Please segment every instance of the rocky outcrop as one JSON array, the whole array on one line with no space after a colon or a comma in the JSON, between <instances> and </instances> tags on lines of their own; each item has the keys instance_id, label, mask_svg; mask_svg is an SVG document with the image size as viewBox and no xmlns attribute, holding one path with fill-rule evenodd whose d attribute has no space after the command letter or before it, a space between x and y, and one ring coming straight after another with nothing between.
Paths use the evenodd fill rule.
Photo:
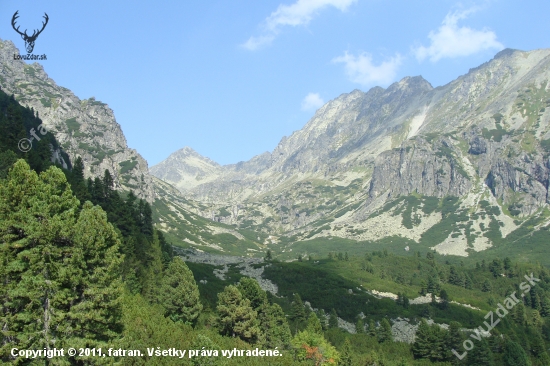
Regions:
<instances>
[{"instance_id":1,"label":"rocky outcrop","mask_svg":"<svg viewBox=\"0 0 550 366\"><path fill-rule=\"evenodd\" d=\"M57 85L47 74L42 65L35 63L29 65L21 60L14 60L13 54L19 54L19 51L12 42L0 40L0 86L6 93L13 94L18 103L36 110L50 133L53 133L72 161L81 156L85 165L85 177L102 177L106 169L110 171L117 189L132 190L139 197L151 202L154 198L152 179L148 172L147 162L133 149L128 148L125 137L109 106L92 98L81 100L68 89Z\"/></svg>"},{"instance_id":2,"label":"rocky outcrop","mask_svg":"<svg viewBox=\"0 0 550 366\"><path fill-rule=\"evenodd\" d=\"M375 167L369 187L369 196L373 199L384 193L391 197L416 193L427 196L442 197L448 195L461 196L468 192L472 185L469 176L461 165L459 158L460 154L448 140L444 139L435 144L427 143L423 138L418 138L412 143L406 143L400 148L381 153L375 160Z\"/></svg>"}]
</instances>

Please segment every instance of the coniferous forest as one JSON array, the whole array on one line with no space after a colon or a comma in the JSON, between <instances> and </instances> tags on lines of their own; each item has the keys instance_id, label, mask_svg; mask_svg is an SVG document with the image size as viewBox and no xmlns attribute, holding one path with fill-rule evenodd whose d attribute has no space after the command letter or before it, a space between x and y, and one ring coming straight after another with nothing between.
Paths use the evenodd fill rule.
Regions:
<instances>
[{"instance_id":1,"label":"coniferous forest","mask_svg":"<svg viewBox=\"0 0 550 366\"><path fill-rule=\"evenodd\" d=\"M507 258L498 258L472 266L450 263L432 253L402 259L383 251L367 252L360 256L337 253L316 260L300 258L292 263L276 261L268 251L265 261L272 264L264 274L279 285L279 296L266 293L253 278L236 276L225 282L211 278L207 284L199 283L208 265L186 262L176 255L172 246L156 228L150 204L129 192L116 191L110 171L104 171L103 178L85 179L82 158L71 162L65 153L66 168L52 162L51 149L60 149L52 133L38 141L28 153L20 152L16 144L42 122L33 110L20 106L13 97L0 92L0 326L1 332L0 357L3 363L18 365L305 365L550 365L550 272L539 264L517 263ZM524 294L488 337L475 337L477 328L484 325L484 314L455 304L452 300L476 301L489 293L493 300L483 308L494 309L507 297L523 291L519 286L526 273L540 280ZM393 282L398 289L408 285L410 289L399 293L397 301L380 299L354 291L353 275ZM14 357L13 350L50 350L71 348L100 350L106 357L89 354L60 357ZM390 320L400 317L416 321L417 331L414 343L394 342ZM431 294L433 303L418 305L410 304L411 297ZM462 354L465 340L472 340L474 347L461 360L452 353L453 349ZM339 328L340 318L355 323L354 334ZM185 357L159 356L154 353L187 350ZM246 352L275 351L277 356L246 356ZM242 357L237 353L221 355L226 350L243 350ZM117 350L132 350L139 353L124 355ZM356 317L355 309L363 309L362 316ZM433 325L429 318L447 327ZM407 266L408 274L398 274Z\"/></svg>"}]
</instances>

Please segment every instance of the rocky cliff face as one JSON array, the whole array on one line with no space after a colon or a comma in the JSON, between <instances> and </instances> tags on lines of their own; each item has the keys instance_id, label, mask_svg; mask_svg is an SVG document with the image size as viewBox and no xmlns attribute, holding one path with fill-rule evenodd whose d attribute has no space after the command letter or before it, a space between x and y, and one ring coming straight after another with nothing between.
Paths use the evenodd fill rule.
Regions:
<instances>
[{"instance_id":1,"label":"rocky cliff face","mask_svg":"<svg viewBox=\"0 0 550 366\"><path fill-rule=\"evenodd\" d=\"M434 197L441 199L452 196L461 198L453 210L469 210L472 216L464 211L464 228L456 227L437 249L447 253L465 253L468 247L481 250L491 246L487 227L494 219L493 228L499 227L501 238L516 229L519 222L533 215L539 215L548 202L550 139L550 50L521 51L504 49L491 60L444 86L433 89L422 77L407 77L385 89L376 86L366 93L358 90L340 96L321 107L303 129L283 138L274 151L235 165L216 166L215 172L181 189L185 195L199 200L218 213L218 220L269 232L277 231L301 239L335 235L360 240L399 235L416 240L434 225L445 220L445 214L423 208L427 203L407 209L407 200L392 208L383 205L403 197ZM178 185L177 176L169 176L169 172L179 169L177 164L163 164L164 179ZM470 232L475 226L479 241ZM487 212L492 212L494 218L488 219ZM459 249L455 244L463 238Z\"/></svg>"},{"instance_id":2,"label":"rocky cliff face","mask_svg":"<svg viewBox=\"0 0 550 366\"><path fill-rule=\"evenodd\" d=\"M0 40L0 86L7 93L12 94L21 104L34 109L39 115L49 132L53 133L73 162L80 155L86 167L85 177L103 176L105 169L109 170L114 178L116 188L132 190L140 197L152 203L154 196L151 177L149 176L147 162L133 149L128 148L126 140L120 126L116 121L113 112L107 105L94 99L80 100L68 89L57 85L46 73L42 65L35 63L28 65L22 60L13 60L13 55L20 53L12 42Z\"/></svg>"}]
</instances>

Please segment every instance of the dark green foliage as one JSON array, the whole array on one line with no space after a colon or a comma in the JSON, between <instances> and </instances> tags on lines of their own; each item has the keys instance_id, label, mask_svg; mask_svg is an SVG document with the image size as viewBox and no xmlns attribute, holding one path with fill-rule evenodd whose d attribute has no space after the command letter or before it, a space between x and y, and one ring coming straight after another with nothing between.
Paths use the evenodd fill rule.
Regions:
<instances>
[{"instance_id":1,"label":"dark green foliage","mask_svg":"<svg viewBox=\"0 0 550 366\"><path fill-rule=\"evenodd\" d=\"M337 328L338 326L338 316L336 310L333 308L330 313L328 324L329 329L332 328Z\"/></svg>"},{"instance_id":2,"label":"dark green foliage","mask_svg":"<svg viewBox=\"0 0 550 366\"><path fill-rule=\"evenodd\" d=\"M179 349L189 349L191 345L190 341L192 338L192 327L180 323L176 324L169 319L163 316L163 309L158 305L152 305L139 295L132 296L128 294L124 296L123 306L124 316L124 328L122 340L116 345L110 345L127 349L138 349L145 350L153 344L162 349L176 348ZM177 365L180 360L175 358L172 363L167 361L171 358L165 358L164 363L159 363L159 357L151 356L142 351L145 355L141 358L133 357L126 357L121 359L123 365L135 365L144 366L153 364L170 365ZM112 361L112 359L107 358L107 360Z\"/></svg>"},{"instance_id":3,"label":"dark green foliage","mask_svg":"<svg viewBox=\"0 0 550 366\"><path fill-rule=\"evenodd\" d=\"M311 312L308 317L308 324L306 328L309 332L318 333L318 334L322 334L323 330L321 324L321 323L317 315L313 312Z\"/></svg>"},{"instance_id":4,"label":"dark green foliage","mask_svg":"<svg viewBox=\"0 0 550 366\"><path fill-rule=\"evenodd\" d=\"M492 357L492 353L490 349L488 341L484 337L480 341L475 344L473 350L469 351L467 357L467 366L493 366L494 364Z\"/></svg>"},{"instance_id":5,"label":"dark green foliage","mask_svg":"<svg viewBox=\"0 0 550 366\"><path fill-rule=\"evenodd\" d=\"M165 310L165 315L175 322L182 322L186 324L193 325L198 317L203 307L199 300L199 291L192 273L181 258L177 257L170 263L162 278L159 298L159 302Z\"/></svg>"},{"instance_id":6,"label":"dark green foliage","mask_svg":"<svg viewBox=\"0 0 550 366\"><path fill-rule=\"evenodd\" d=\"M381 323L380 327L379 327L377 336L380 343L393 341L393 337L391 329L391 326L389 322L386 318L384 318Z\"/></svg>"},{"instance_id":7,"label":"dark green foliage","mask_svg":"<svg viewBox=\"0 0 550 366\"><path fill-rule=\"evenodd\" d=\"M527 355L520 345L510 340L505 343L504 347L503 356L503 366L531 366L531 363Z\"/></svg>"},{"instance_id":8,"label":"dark green foliage","mask_svg":"<svg viewBox=\"0 0 550 366\"><path fill-rule=\"evenodd\" d=\"M362 317L358 316L355 326L356 333L359 334L365 333L365 326L364 321Z\"/></svg>"},{"instance_id":9,"label":"dark green foliage","mask_svg":"<svg viewBox=\"0 0 550 366\"><path fill-rule=\"evenodd\" d=\"M437 325L433 326L428 325L426 321L423 318L417 330L415 342L413 343L412 350L415 358L423 358L431 360L433 362L442 361L449 357L446 343L448 342L448 333Z\"/></svg>"},{"instance_id":10,"label":"dark green foliage","mask_svg":"<svg viewBox=\"0 0 550 366\"><path fill-rule=\"evenodd\" d=\"M228 285L223 292L218 294L217 314L218 313L217 323L221 334L233 337L238 337L245 341L252 343L256 343L259 339L260 333L257 320L257 312L253 310L248 299L244 298L239 290L236 286Z\"/></svg>"},{"instance_id":11,"label":"dark green foliage","mask_svg":"<svg viewBox=\"0 0 550 366\"><path fill-rule=\"evenodd\" d=\"M52 166L50 144L55 149L59 149L59 144L52 133L47 131L42 124L42 122L35 114L33 110L22 106L12 97L0 90L0 178L6 176L8 168L14 163L17 158L23 158L29 165L31 169L39 173ZM22 139L32 139L30 142L27 140L26 146L20 145L25 149L30 149L25 152L20 150L19 145ZM70 162L65 152L61 154L70 167Z\"/></svg>"},{"instance_id":12,"label":"dark green foliage","mask_svg":"<svg viewBox=\"0 0 550 366\"><path fill-rule=\"evenodd\" d=\"M268 349L273 349L277 347L281 350L286 349L290 346L291 336L291 332L283 310L278 304L267 304L258 315L258 317L260 324L261 337L263 346Z\"/></svg>"},{"instance_id":13,"label":"dark green foliage","mask_svg":"<svg viewBox=\"0 0 550 366\"><path fill-rule=\"evenodd\" d=\"M290 313L288 318L294 322L301 323L305 322L306 319L305 308L304 304L299 294L295 293L292 300Z\"/></svg>"},{"instance_id":14,"label":"dark green foliage","mask_svg":"<svg viewBox=\"0 0 550 366\"><path fill-rule=\"evenodd\" d=\"M352 360L353 362L353 353L351 345L349 338L346 338L340 355L340 360L339 365L346 366L351 366L353 365Z\"/></svg>"},{"instance_id":15,"label":"dark green foliage","mask_svg":"<svg viewBox=\"0 0 550 366\"><path fill-rule=\"evenodd\" d=\"M3 305L0 315L3 326L3 336L2 359L7 359L9 346L30 349L40 349L44 347L63 347L104 346L120 337L122 330L120 299L122 295L122 285L119 272L122 259L119 253L119 238L102 210L87 203L78 212L78 201L72 194L63 172L53 166L38 176L23 160L19 160L11 170L7 180L0 183L0 240L3 244L0 248L0 278L0 301Z\"/></svg>"}]
</instances>

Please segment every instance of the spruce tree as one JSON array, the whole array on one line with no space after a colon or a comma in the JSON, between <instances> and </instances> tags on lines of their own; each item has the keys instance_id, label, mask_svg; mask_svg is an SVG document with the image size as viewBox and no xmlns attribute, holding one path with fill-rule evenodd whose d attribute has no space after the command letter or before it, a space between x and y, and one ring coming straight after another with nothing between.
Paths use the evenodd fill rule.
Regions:
<instances>
[{"instance_id":1,"label":"spruce tree","mask_svg":"<svg viewBox=\"0 0 550 366\"><path fill-rule=\"evenodd\" d=\"M192 273L183 260L179 257L175 257L168 267L163 276L161 282L159 301L165 310L165 315L175 322L182 322L186 324L193 325L196 321L203 307L200 301L200 296L198 288Z\"/></svg>"}]
</instances>

